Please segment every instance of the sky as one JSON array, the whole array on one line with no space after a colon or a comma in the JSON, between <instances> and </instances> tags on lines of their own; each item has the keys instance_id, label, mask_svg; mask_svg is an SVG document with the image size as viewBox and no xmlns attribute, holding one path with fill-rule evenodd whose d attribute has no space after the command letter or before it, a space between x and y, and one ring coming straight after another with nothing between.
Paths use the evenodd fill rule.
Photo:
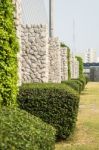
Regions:
<instances>
[{"instance_id":1,"label":"sky","mask_svg":"<svg viewBox=\"0 0 99 150\"><path fill-rule=\"evenodd\" d=\"M84 52L84 50L86 50L90 48L95 49L97 53L97 56L99 56L99 0L55 0L55 14L54 18L55 24L54 30L55 28L55 36L58 36L60 40L60 41L66 43L72 50L75 49L77 53ZM48 12L48 4L49 0L44 0L46 8L47 14ZM75 36L75 41L74 43L73 36L73 32L74 30ZM73 30L73 24L75 24L75 29Z\"/></svg>"}]
</instances>

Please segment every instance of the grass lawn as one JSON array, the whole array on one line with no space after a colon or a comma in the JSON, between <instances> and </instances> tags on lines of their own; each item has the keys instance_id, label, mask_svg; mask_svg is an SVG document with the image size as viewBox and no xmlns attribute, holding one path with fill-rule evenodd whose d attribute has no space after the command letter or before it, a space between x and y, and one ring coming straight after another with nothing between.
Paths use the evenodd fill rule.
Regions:
<instances>
[{"instance_id":1,"label":"grass lawn","mask_svg":"<svg viewBox=\"0 0 99 150\"><path fill-rule=\"evenodd\" d=\"M84 91L82 92L80 100L80 105L78 117L77 126L75 132L68 141L64 141L56 144L56 149L54 150L99 150L99 83L97 82L91 82L89 83L88 83Z\"/></svg>"}]
</instances>

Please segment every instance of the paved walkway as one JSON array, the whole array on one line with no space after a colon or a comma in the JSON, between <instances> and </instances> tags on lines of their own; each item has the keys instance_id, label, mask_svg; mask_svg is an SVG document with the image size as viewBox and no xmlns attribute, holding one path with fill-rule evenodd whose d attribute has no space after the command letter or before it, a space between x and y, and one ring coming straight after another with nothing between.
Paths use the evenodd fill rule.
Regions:
<instances>
[{"instance_id":1,"label":"paved walkway","mask_svg":"<svg viewBox=\"0 0 99 150\"><path fill-rule=\"evenodd\" d=\"M56 150L99 150L99 83L97 82L92 82L88 83L84 91L82 92L80 100L80 105L79 112L78 116L77 127L73 136L66 142L65 141L60 143L56 145Z\"/></svg>"}]
</instances>

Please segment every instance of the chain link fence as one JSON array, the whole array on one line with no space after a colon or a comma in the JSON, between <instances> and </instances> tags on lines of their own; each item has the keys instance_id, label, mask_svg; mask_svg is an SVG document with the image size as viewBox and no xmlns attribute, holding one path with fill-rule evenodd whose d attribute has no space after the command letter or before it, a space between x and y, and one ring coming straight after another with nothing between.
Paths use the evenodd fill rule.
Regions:
<instances>
[{"instance_id":1,"label":"chain link fence","mask_svg":"<svg viewBox=\"0 0 99 150\"><path fill-rule=\"evenodd\" d=\"M27 23L28 25L35 24L48 24L48 20L47 13L45 7L44 0L22 0L22 24L26 25Z\"/></svg>"}]
</instances>

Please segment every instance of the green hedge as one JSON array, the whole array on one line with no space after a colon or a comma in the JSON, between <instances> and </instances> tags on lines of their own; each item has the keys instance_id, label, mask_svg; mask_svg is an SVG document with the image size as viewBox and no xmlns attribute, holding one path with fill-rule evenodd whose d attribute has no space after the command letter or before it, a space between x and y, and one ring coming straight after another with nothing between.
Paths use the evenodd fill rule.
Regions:
<instances>
[{"instance_id":1,"label":"green hedge","mask_svg":"<svg viewBox=\"0 0 99 150\"><path fill-rule=\"evenodd\" d=\"M82 90L84 90L86 84L86 80L85 77L81 77L83 78L79 78L79 80L82 84Z\"/></svg>"},{"instance_id":2,"label":"green hedge","mask_svg":"<svg viewBox=\"0 0 99 150\"><path fill-rule=\"evenodd\" d=\"M69 87L64 84L27 84L20 87L19 97L18 95L18 100L20 107L21 108L27 111L32 114L44 119L42 120L50 124L56 128L57 130L57 131L56 135L57 139L64 139L68 138L71 133L73 132L75 125L77 117L78 110L79 104L79 96L76 91Z\"/></svg>"},{"instance_id":3,"label":"green hedge","mask_svg":"<svg viewBox=\"0 0 99 150\"><path fill-rule=\"evenodd\" d=\"M86 84L89 82L89 77L87 76L85 76Z\"/></svg>"},{"instance_id":4,"label":"green hedge","mask_svg":"<svg viewBox=\"0 0 99 150\"><path fill-rule=\"evenodd\" d=\"M83 92L84 86L83 88L83 83L78 79L73 80L76 82L77 85L78 83L79 89L80 94L82 90Z\"/></svg>"},{"instance_id":5,"label":"green hedge","mask_svg":"<svg viewBox=\"0 0 99 150\"><path fill-rule=\"evenodd\" d=\"M49 125L48 125L45 123L40 119L22 110L18 109L12 109L2 108L4 109L0 110L0 150L54 150L55 144L55 129Z\"/></svg>"},{"instance_id":6,"label":"green hedge","mask_svg":"<svg viewBox=\"0 0 99 150\"><path fill-rule=\"evenodd\" d=\"M74 80L67 80L69 81L65 81L61 82L69 86L75 90L79 93L81 92L81 88L79 84Z\"/></svg>"},{"instance_id":7,"label":"green hedge","mask_svg":"<svg viewBox=\"0 0 99 150\"><path fill-rule=\"evenodd\" d=\"M80 92L84 90L86 83L86 82L85 78L79 78L77 79L72 79L72 81L73 81L79 85L79 90Z\"/></svg>"},{"instance_id":8,"label":"green hedge","mask_svg":"<svg viewBox=\"0 0 99 150\"><path fill-rule=\"evenodd\" d=\"M5 105L9 106L16 105L17 87L17 53L19 49L17 40L16 35L15 27L14 22L14 11L12 3L12 0L0 0L0 105Z\"/></svg>"}]
</instances>

